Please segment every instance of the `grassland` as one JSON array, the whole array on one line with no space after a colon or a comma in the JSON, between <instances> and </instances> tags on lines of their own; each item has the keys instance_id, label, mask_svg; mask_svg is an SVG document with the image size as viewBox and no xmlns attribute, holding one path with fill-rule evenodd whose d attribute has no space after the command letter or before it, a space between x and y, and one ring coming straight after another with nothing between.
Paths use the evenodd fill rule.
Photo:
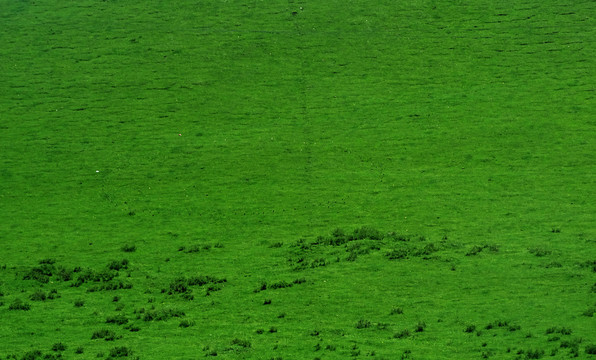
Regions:
<instances>
[{"instance_id":1,"label":"grassland","mask_svg":"<svg viewBox=\"0 0 596 360\"><path fill-rule=\"evenodd\" d=\"M112 1L0 0L0 333L0 359L87 358L192 359L207 357L230 359L534 359L596 358L596 289L595 164L596 3L592 1L285 1Z\"/></svg>"}]
</instances>

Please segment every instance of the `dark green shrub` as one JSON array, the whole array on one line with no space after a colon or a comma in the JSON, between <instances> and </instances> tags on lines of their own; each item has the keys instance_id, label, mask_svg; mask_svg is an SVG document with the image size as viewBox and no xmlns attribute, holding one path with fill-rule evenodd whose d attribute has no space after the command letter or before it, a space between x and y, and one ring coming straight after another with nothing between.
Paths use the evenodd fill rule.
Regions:
<instances>
[{"instance_id":1,"label":"dark green shrub","mask_svg":"<svg viewBox=\"0 0 596 360\"><path fill-rule=\"evenodd\" d=\"M17 298L10 304L8 309L11 310L19 310L26 311L30 310L30 306L29 304L22 301L21 299Z\"/></svg>"},{"instance_id":2,"label":"dark green shrub","mask_svg":"<svg viewBox=\"0 0 596 360\"><path fill-rule=\"evenodd\" d=\"M183 317L186 315L183 311L175 309L161 309L157 310L151 310L146 312L143 317L143 321L164 321L170 318L175 317Z\"/></svg>"},{"instance_id":3,"label":"dark green shrub","mask_svg":"<svg viewBox=\"0 0 596 360\"><path fill-rule=\"evenodd\" d=\"M596 355L596 344L590 344L585 346L585 351L587 354Z\"/></svg>"},{"instance_id":4,"label":"dark green shrub","mask_svg":"<svg viewBox=\"0 0 596 360\"><path fill-rule=\"evenodd\" d=\"M126 259L124 259L120 261L112 261L107 265L108 269L118 271L122 269L128 269L128 267L129 261Z\"/></svg>"},{"instance_id":5,"label":"dark green shrub","mask_svg":"<svg viewBox=\"0 0 596 360\"><path fill-rule=\"evenodd\" d=\"M73 271L67 269L61 266L59 267L58 267L54 275L56 276L57 280L62 281L68 281L72 280L73 276Z\"/></svg>"},{"instance_id":6,"label":"dark green shrub","mask_svg":"<svg viewBox=\"0 0 596 360\"><path fill-rule=\"evenodd\" d=\"M552 251L541 248L531 248L527 250L532 254L538 257L543 257L552 254Z\"/></svg>"},{"instance_id":7,"label":"dark green shrub","mask_svg":"<svg viewBox=\"0 0 596 360\"><path fill-rule=\"evenodd\" d=\"M115 340L116 336L114 331L107 329L103 329L95 331L94 331L91 338L92 340L97 339L104 339L107 341L111 341Z\"/></svg>"},{"instance_id":8,"label":"dark green shrub","mask_svg":"<svg viewBox=\"0 0 596 360\"><path fill-rule=\"evenodd\" d=\"M394 334L393 337L394 338L400 339L408 337L411 335L410 331L407 329L405 329L401 331Z\"/></svg>"},{"instance_id":9,"label":"dark green shrub","mask_svg":"<svg viewBox=\"0 0 596 360\"><path fill-rule=\"evenodd\" d=\"M430 243L426 245L421 249L418 249L415 254L415 256L427 256L439 251L440 250L438 246L437 245L433 243Z\"/></svg>"},{"instance_id":10,"label":"dark green shrub","mask_svg":"<svg viewBox=\"0 0 596 360\"><path fill-rule=\"evenodd\" d=\"M475 331L476 330L476 326L472 324L469 325L468 325L464 328L464 332L469 333L471 333Z\"/></svg>"},{"instance_id":11,"label":"dark green shrub","mask_svg":"<svg viewBox=\"0 0 596 360\"><path fill-rule=\"evenodd\" d=\"M426 326L425 322L418 322L414 329L415 332L423 332L425 330Z\"/></svg>"},{"instance_id":12,"label":"dark green shrub","mask_svg":"<svg viewBox=\"0 0 596 360\"><path fill-rule=\"evenodd\" d=\"M269 330L269 333L275 333L279 330L277 328L272 326Z\"/></svg>"},{"instance_id":13,"label":"dark green shrub","mask_svg":"<svg viewBox=\"0 0 596 360\"><path fill-rule=\"evenodd\" d=\"M273 302L272 301L271 299L266 299L265 301L264 299L263 305L269 305Z\"/></svg>"},{"instance_id":14,"label":"dark green shrub","mask_svg":"<svg viewBox=\"0 0 596 360\"><path fill-rule=\"evenodd\" d=\"M75 349L75 354L83 354L84 352L84 348L80 346Z\"/></svg>"},{"instance_id":15,"label":"dark green shrub","mask_svg":"<svg viewBox=\"0 0 596 360\"><path fill-rule=\"evenodd\" d=\"M535 349L531 350L526 350L525 353L525 359L538 359L542 358L545 352L543 351L545 350L538 349Z\"/></svg>"},{"instance_id":16,"label":"dark green shrub","mask_svg":"<svg viewBox=\"0 0 596 360\"><path fill-rule=\"evenodd\" d=\"M122 314L118 314L116 315L110 316L106 318L106 323L113 323L118 325L122 325L127 323L128 321L127 317Z\"/></svg>"},{"instance_id":17,"label":"dark green shrub","mask_svg":"<svg viewBox=\"0 0 596 360\"><path fill-rule=\"evenodd\" d=\"M129 253L137 251L136 250L136 246L133 244L126 244L121 247L121 251Z\"/></svg>"},{"instance_id":18,"label":"dark green shrub","mask_svg":"<svg viewBox=\"0 0 596 360\"><path fill-rule=\"evenodd\" d=\"M131 355L132 353L132 351L126 347L125 346L121 346L119 347L115 347L110 350L109 355L109 356L113 358L118 357L126 357Z\"/></svg>"},{"instance_id":19,"label":"dark green shrub","mask_svg":"<svg viewBox=\"0 0 596 360\"><path fill-rule=\"evenodd\" d=\"M22 360L35 360L42 356L42 352L38 350L31 350L33 351L26 352L22 358Z\"/></svg>"},{"instance_id":20,"label":"dark green shrub","mask_svg":"<svg viewBox=\"0 0 596 360\"><path fill-rule=\"evenodd\" d=\"M58 352L65 351L67 347L63 343L59 342L52 345L52 351Z\"/></svg>"},{"instance_id":21,"label":"dark green shrub","mask_svg":"<svg viewBox=\"0 0 596 360\"><path fill-rule=\"evenodd\" d=\"M288 283L284 281L280 281L269 285L269 289L278 289L291 287L293 285L292 283Z\"/></svg>"},{"instance_id":22,"label":"dark green shrub","mask_svg":"<svg viewBox=\"0 0 596 360\"><path fill-rule=\"evenodd\" d=\"M186 328L187 328L194 325L194 321L186 320L187 319L183 320L179 323L179 327Z\"/></svg>"},{"instance_id":23,"label":"dark green shrub","mask_svg":"<svg viewBox=\"0 0 596 360\"><path fill-rule=\"evenodd\" d=\"M363 227L355 229L353 233L352 240L361 240L365 239L376 240L382 240L384 236L381 232L376 229L367 226L363 226Z\"/></svg>"},{"instance_id":24,"label":"dark green shrub","mask_svg":"<svg viewBox=\"0 0 596 360\"><path fill-rule=\"evenodd\" d=\"M45 301L47 297L46 298L46 294L42 291L40 290L36 290L33 294L30 295L30 300L35 301Z\"/></svg>"},{"instance_id":25,"label":"dark green shrub","mask_svg":"<svg viewBox=\"0 0 596 360\"><path fill-rule=\"evenodd\" d=\"M233 345L238 346L244 348L249 348L251 347L251 343L247 340L244 340L236 338L231 341L231 345Z\"/></svg>"},{"instance_id":26,"label":"dark green shrub","mask_svg":"<svg viewBox=\"0 0 596 360\"><path fill-rule=\"evenodd\" d=\"M76 307L80 307L84 306L84 301L82 300L77 300L74 302L74 306Z\"/></svg>"},{"instance_id":27,"label":"dark green shrub","mask_svg":"<svg viewBox=\"0 0 596 360\"><path fill-rule=\"evenodd\" d=\"M484 247L482 246L474 245L466 254L466 256L473 256L478 254L484 250Z\"/></svg>"},{"instance_id":28,"label":"dark green shrub","mask_svg":"<svg viewBox=\"0 0 596 360\"><path fill-rule=\"evenodd\" d=\"M393 249L386 253L387 258L390 260L394 260L403 259L407 258L409 254L409 250L404 248L399 248L401 249Z\"/></svg>"},{"instance_id":29,"label":"dark green shrub","mask_svg":"<svg viewBox=\"0 0 596 360\"><path fill-rule=\"evenodd\" d=\"M368 328L371 326L371 322L367 320L363 319L361 319L356 323L355 328L358 329Z\"/></svg>"},{"instance_id":30,"label":"dark green shrub","mask_svg":"<svg viewBox=\"0 0 596 360\"><path fill-rule=\"evenodd\" d=\"M274 243L269 246L271 248L281 248L283 246L283 242L276 242L278 243Z\"/></svg>"},{"instance_id":31,"label":"dark green shrub","mask_svg":"<svg viewBox=\"0 0 596 360\"><path fill-rule=\"evenodd\" d=\"M596 312L596 307L591 307L587 309L581 314L584 316L589 317L593 317Z\"/></svg>"},{"instance_id":32,"label":"dark green shrub","mask_svg":"<svg viewBox=\"0 0 596 360\"><path fill-rule=\"evenodd\" d=\"M55 267L50 264L42 264L38 267L35 267L25 274L23 278L25 280L33 280L37 281L41 283L48 283L50 278L53 274Z\"/></svg>"},{"instance_id":33,"label":"dark green shrub","mask_svg":"<svg viewBox=\"0 0 596 360\"><path fill-rule=\"evenodd\" d=\"M401 314L403 314L403 309L400 307L393 307L390 312L390 315Z\"/></svg>"}]
</instances>

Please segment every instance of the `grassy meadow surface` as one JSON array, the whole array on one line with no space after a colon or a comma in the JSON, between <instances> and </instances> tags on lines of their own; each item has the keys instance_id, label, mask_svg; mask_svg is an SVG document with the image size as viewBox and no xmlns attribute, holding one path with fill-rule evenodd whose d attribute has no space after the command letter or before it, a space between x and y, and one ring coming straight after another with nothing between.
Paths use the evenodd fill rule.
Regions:
<instances>
[{"instance_id":1,"label":"grassy meadow surface","mask_svg":"<svg viewBox=\"0 0 596 360\"><path fill-rule=\"evenodd\" d=\"M481 359L596 359L596 161L596 1L335 1L312 1L0 0L0 329L0 359L85 359L108 358L171 359Z\"/></svg>"}]
</instances>

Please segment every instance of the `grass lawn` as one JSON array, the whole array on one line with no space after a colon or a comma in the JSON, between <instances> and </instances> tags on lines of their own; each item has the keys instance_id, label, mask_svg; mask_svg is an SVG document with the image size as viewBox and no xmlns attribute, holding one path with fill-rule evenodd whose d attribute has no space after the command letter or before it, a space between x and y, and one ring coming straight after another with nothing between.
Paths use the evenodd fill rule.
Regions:
<instances>
[{"instance_id":1,"label":"grass lawn","mask_svg":"<svg viewBox=\"0 0 596 360\"><path fill-rule=\"evenodd\" d=\"M0 329L0 359L56 359L135 358L144 359L468 359L596 359L596 121L596 4L592 1L363 1L309 0L115 1L0 0Z\"/></svg>"}]
</instances>

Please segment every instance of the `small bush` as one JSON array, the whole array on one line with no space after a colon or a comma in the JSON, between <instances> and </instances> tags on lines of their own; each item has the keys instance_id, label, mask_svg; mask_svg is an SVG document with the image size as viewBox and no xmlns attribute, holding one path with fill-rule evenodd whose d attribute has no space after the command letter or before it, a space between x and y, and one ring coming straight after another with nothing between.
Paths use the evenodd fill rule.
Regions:
<instances>
[{"instance_id":1,"label":"small bush","mask_svg":"<svg viewBox=\"0 0 596 360\"><path fill-rule=\"evenodd\" d=\"M126 259L124 259L120 261L112 261L106 266L111 270L119 271L122 269L128 269L128 267L129 261Z\"/></svg>"},{"instance_id":2,"label":"small bush","mask_svg":"<svg viewBox=\"0 0 596 360\"><path fill-rule=\"evenodd\" d=\"M384 236L383 237L383 233L371 227L365 226L361 227L354 230L352 239L355 240L361 240L365 239L376 240L382 240Z\"/></svg>"},{"instance_id":3,"label":"small bush","mask_svg":"<svg viewBox=\"0 0 596 360\"><path fill-rule=\"evenodd\" d=\"M121 251L129 253L137 251L136 250L136 246L133 244L126 244L121 247Z\"/></svg>"},{"instance_id":4,"label":"small bush","mask_svg":"<svg viewBox=\"0 0 596 360\"><path fill-rule=\"evenodd\" d=\"M65 351L67 347L63 343L59 342L52 345L52 351L58 352Z\"/></svg>"},{"instance_id":5,"label":"small bush","mask_svg":"<svg viewBox=\"0 0 596 360\"><path fill-rule=\"evenodd\" d=\"M552 254L552 252L551 250L547 250L543 248L531 248L527 250L532 254L538 257L543 257Z\"/></svg>"},{"instance_id":6,"label":"small bush","mask_svg":"<svg viewBox=\"0 0 596 360\"><path fill-rule=\"evenodd\" d=\"M10 304L8 309L11 310L18 310L27 311L31 309L30 304L23 302L21 299L17 298Z\"/></svg>"},{"instance_id":7,"label":"small bush","mask_svg":"<svg viewBox=\"0 0 596 360\"><path fill-rule=\"evenodd\" d=\"M393 249L386 253L387 258L390 260L406 259L407 258L409 254L409 250L407 249Z\"/></svg>"},{"instance_id":8,"label":"small bush","mask_svg":"<svg viewBox=\"0 0 596 360\"><path fill-rule=\"evenodd\" d=\"M83 354L84 352L84 348L80 346L75 349L75 354Z\"/></svg>"},{"instance_id":9,"label":"small bush","mask_svg":"<svg viewBox=\"0 0 596 360\"><path fill-rule=\"evenodd\" d=\"M368 328L371 326L371 322L367 320L361 319L356 323L355 328L358 329Z\"/></svg>"},{"instance_id":10,"label":"small bush","mask_svg":"<svg viewBox=\"0 0 596 360\"><path fill-rule=\"evenodd\" d=\"M545 352L544 351L544 350L539 349L535 349L533 350L529 350L525 351L525 358L528 359L538 359L542 358Z\"/></svg>"},{"instance_id":11,"label":"small bush","mask_svg":"<svg viewBox=\"0 0 596 360\"><path fill-rule=\"evenodd\" d=\"M589 317L593 317L596 312L596 307L591 307L587 309L581 314L584 316Z\"/></svg>"},{"instance_id":12,"label":"small bush","mask_svg":"<svg viewBox=\"0 0 596 360\"><path fill-rule=\"evenodd\" d=\"M47 297L45 293L44 292L40 290L36 290L33 294L30 295L30 300L35 301L45 301Z\"/></svg>"},{"instance_id":13,"label":"small bush","mask_svg":"<svg viewBox=\"0 0 596 360\"><path fill-rule=\"evenodd\" d=\"M469 325L468 325L464 328L464 332L469 333L471 333L475 331L476 330L476 326L472 324Z\"/></svg>"},{"instance_id":14,"label":"small bush","mask_svg":"<svg viewBox=\"0 0 596 360\"><path fill-rule=\"evenodd\" d=\"M42 352L38 350L31 350L33 351L26 352L22 358L22 360L35 360L40 357L42 356Z\"/></svg>"},{"instance_id":15,"label":"small bush","mask_svg":"<svg viewBox=\"0 0 596 360\"><path fill-rule=\"evenodd\" d=\"M106 319L106 323L113 323L118 325L122 325L127 323L128 321L127 317L122 314L118 314L116 315L107 317Z\"/></svg>"},{"instance_id":16,"label":"small bush","mask_svg":"<svg viewBox=\"0 0 596 360\"><path fill-rule=\"evenodd\" d=\"M109 356L114 358L115 357L126 357L131 355L132 353L132 351L126 347L124 346L119 346L121 347L116 347L111 349L109 353Z\"/></svg>"},{"instance_id":17,"label":"small bush","mask_svg":"<svg viewBox=\"0 0 596 360\"><path fill-rule=\"evenodd\" d=\"M145 313L143 317L143 321L164 321L170 318L175 317L183 317L186 315L183 311L175 309L162 309L158 310L152 310Z\"/></svg>"},{"instance_id":18,"label":"small bush","mask_svg":"<svg viewBox=\"0 0 596 360\"><path fill-rule=\"evenodd\" d=\"M84 305L84 301L82 300L77 300L74 302L74 306L77 307L83 307Z\"/></svg>"},{"instance_id":19,"label":"small bush","mask_svg":"<svg viewBox=\"0 0 596 360\"><path fill-rule=\"evenodd\" d=\"M92 340L97 339L104 339L107 341L111 341L115 340L116 336L114 332L114 331L106 329L102 329L100 330L94 331L91 338Z\"/></svg>"},{"instance_id":20,"label":"small bush","mask_svg":"<svg viewBox=\"0 0 596 360\"><path fill-rule=\"evenodd\" d=\"M405 338L410 336L411 334L409 330L407 329L405 329L401 331L394 334L393 337L399 339Z\"/></svg>"},{"instance_id":21,"label":"small bush","mask_svg":"<svg viewBox=\"0 0 596 360\"><path fill-rule=\"evenodd\" d=\"M272 327L269 329L269 333L277 333L278 329L276 327Z\"/></svg>"},{"instance_id":22,"label":"small bush","mask_svg":"<svg viewBox=\"0 0 596 360\"><path fill-rule=\"evenodd\" d=\"M194 321L186 320L187 319L183 320L179 323L179 327L186 328L187 328L194 325Z\"/></svg>"},{"instance_id":23,"label":"small bush","mask_svg":"<svg viewBox=\"0 0 596 360\"><path fill-rule=\"evenodd\" d=\"M426 326L427 325L423 322L418 322L414 329L415 332L423 332L425 330Z\"/></svg>"},{"instance_id":24,"label":"small bush","mask_svg":"<svg viewBox=\"0 0 596 360\"><path fill-rule=\"evenodd\" d=\"M596 344L590 344L585 346L585 351L587 354L596 355Z\"/></svg>"},{"instance_id":25,"label":"small bush","mask_svg":"<svg viewBox=\"0 0 596 360\"><path fill-rule=\"evenodd\" d=\"M251 343L247 340L244 340L236 338L231 341L231 345L233 345L238 346L244 348L249 348L251 347Z\"/></svg>"},{"instance_id":26,"label":"small bush","mask_svg":"<svg viewBox=\"0 0 596 360\"><path fill-rule=\"evenodd\" d=\"M484 250L484 247L482 246L474 245L466 254L466 256L473 256L478 254Z\"/></svg>"},{"instance_id":27,"label":"small bush","mask_svg":"<svg viewBox=\"0 0 596 360\"><path fill-rule=\"evenodd\" d=\"M390 315L401 314L403 314L403 309L400 307L393 307L390 312Z\"/></svg>"}]
</instances>

